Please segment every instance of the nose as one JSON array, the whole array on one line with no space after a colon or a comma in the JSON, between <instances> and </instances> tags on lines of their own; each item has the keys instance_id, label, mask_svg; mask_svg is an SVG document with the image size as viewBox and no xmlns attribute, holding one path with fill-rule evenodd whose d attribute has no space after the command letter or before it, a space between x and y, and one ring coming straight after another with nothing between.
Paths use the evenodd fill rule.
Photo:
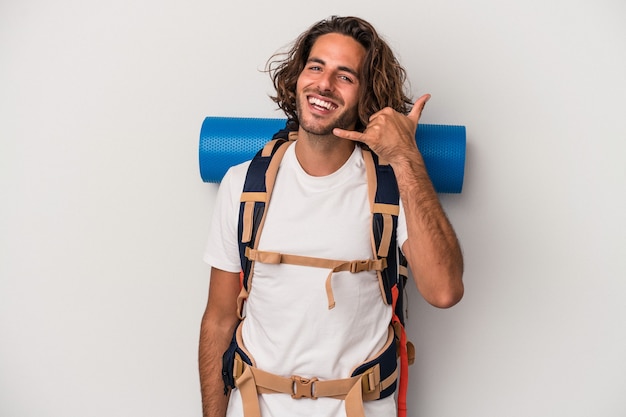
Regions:
<instances>
[{"instance_id":1,"label":"nose","mask_svg":"<svg viewBox=\"0 0 626 417\"><path fill-rule=\"evenodd\" d=\"M318 80L318 87L321 92L330 92L334 90L334 82L335 78L331 72L325 72L320 75L320 76Z\"/></svg>"}]
</instances>

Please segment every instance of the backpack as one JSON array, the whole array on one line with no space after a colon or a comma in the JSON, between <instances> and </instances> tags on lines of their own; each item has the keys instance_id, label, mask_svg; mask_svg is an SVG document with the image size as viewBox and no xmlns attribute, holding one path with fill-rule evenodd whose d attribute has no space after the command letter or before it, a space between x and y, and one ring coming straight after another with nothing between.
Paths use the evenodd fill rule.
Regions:
<instances>
[{"instance_id":1,"label":"backpack","mask_svg":"<svg viewBox=\"0 0 626 417\"><path fill-rule=\"evenodd\" d=\"M366 165L372 211L373 260L348 262L281 254L279 262L322 267L332 269L326 284L329 308L333 308L334 300L330 283L330 278L333 272L346 271L357 272L365 270L376 270L378 276L384 302L393 307L392 324L395 333L396 355L400 357L400 373L398 393L398 417L406 416L406 393L408 382L408 366L414 360L414 349L412 344L407 341L404 327L405 321L403 297L408 276L407 262L399 248L396 239L396 231L400 196L395 176L390 165L380 160L376 155L364 146L363 153ZM252 159L245 180L240 204L238 230L242 289L237 301L240 318L242 318L243 304L250 290L255 259L266 263L269 256L256 250L265 218L264 214L269 203L280 162L289 145L297 136L288 122L286 128L276 133L270 141ZM233 386L231 377L227 385ZM395 382L390 392L396 390ZM233 369L230 364L224 367ZM229 378L225 374L225 381ZM386 393L379 398L390 394Z\"/></svg>"}]
</instances>

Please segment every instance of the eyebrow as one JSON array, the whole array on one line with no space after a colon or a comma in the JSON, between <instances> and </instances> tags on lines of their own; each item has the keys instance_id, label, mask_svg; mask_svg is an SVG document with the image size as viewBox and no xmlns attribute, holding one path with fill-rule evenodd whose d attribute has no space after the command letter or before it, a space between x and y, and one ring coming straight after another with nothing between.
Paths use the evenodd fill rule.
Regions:
<instances>
[{"instance_id":1,"label":"eyebrow","mask_svg":"<svg viewBox=\"0 0 626 417\"><path fill-rule=\"evenodd\" d=\"M359 78L359 73L355 70L349 67L345 66L340 66L337 68L341 71L343 71L351 74L358 78ZM307 63L318 63L325 66L326 62L320 58L312 57L307 60Z\"/></svg>"}]
</instances>

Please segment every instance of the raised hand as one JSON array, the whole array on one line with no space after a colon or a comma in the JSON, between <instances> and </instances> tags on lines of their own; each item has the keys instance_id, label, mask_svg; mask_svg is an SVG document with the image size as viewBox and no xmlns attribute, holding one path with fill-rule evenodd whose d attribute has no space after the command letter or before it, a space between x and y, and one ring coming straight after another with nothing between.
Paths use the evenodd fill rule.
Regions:
<instances>
[{"instance_id":1,"label":"raised hand","mask_svg":"<svg viewBox=\"0 0 626 417\"><path fill-rule=\"evenodd\" d=\"M423 109L431 95L427 94L418 98L408 115L404 115L390 108L385 108L372 115L366 128L363 132L351 131L335 128L332 133L340 138L361 142L365 144L381 158L387 161L393 166L420 155L415 140L416 129Z\"/></svg>"}]
</instances>

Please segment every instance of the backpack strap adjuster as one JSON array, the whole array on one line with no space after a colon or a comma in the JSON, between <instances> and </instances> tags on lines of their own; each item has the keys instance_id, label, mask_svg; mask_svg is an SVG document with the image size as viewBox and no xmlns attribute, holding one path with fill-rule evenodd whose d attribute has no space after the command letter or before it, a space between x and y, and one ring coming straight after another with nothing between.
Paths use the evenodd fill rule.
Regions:
<instances>
[{"instance_id":1,"label":"backpack strap adjuster","mask_svg":"<svg viewBox=\"0 0 626 417\"><path fill-rule=\"evenodd\" d=\"M375 366L365 371L361 376L362 393L365 395L375 392L380 392L380 372L379 367Z\"/></svg>"},{"instance_id":2,"label":"backpack strap adjuster","mask_svg":"<svg viewBox=\"0 0 626 417\"><path fill-rule=\"evenodd\" d=\"M384 269L386 266L386 259L383 258L378 260L370 260L372 259L364 260L355 260L350 262L349 265L350 266L349 271L352 273L357 273L365 271L376 270L378 271ZM333 272L338 272L337 270Z\"/></svg>"}]
</instances>

